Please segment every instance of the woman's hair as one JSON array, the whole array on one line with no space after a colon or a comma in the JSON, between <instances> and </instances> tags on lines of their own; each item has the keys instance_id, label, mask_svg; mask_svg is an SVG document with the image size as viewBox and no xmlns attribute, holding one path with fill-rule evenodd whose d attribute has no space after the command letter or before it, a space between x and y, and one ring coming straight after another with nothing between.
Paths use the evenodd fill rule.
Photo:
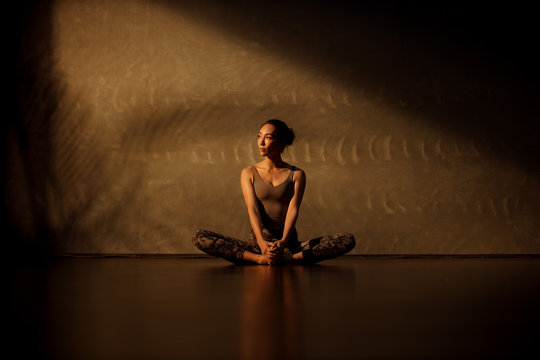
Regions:
<instances>
[{"instance_id":1,"label":"woman's hair","mask_svg":"<svg viewBox=\"0 0 540 360\"><path fill-rule=\"evenodd\" d=\"M288 146L292 144L295 138L295 135L293 129L288 127L285 122L278 119L270 119L263 123L260 127L266 124L273 124L276 128L276 134L278 142L283 145L281 152Z\"/></svg>"}]
</instances>

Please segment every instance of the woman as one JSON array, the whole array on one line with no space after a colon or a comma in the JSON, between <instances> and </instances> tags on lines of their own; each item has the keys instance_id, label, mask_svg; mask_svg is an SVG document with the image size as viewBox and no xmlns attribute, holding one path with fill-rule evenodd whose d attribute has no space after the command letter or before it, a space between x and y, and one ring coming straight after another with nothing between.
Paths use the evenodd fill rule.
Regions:
<instances>
[{"instance_id":1,"label":"woman","mask_svg":"<svg viewBox=\"0 0 540 360\"><path fill-rule=\"evenodd\" d=\"M355 237L349 233L337 233L323 236L307 241L299 242L295 226L306 183L306 177L304 171L283 161L281 155L285 148L293 143L295 136L293 131L282 120L272 119L263 123L258 134L258 146L260 155L266 158L262 161L241 171L241 186L252 228L247 242L210 231L199 229L193 235L193 245L208 254L220 257L237 264L249 263L264 264L291 263L315 263L325 259L333 258L349 252L355 245Z\"/></svg>"}]
</instances>

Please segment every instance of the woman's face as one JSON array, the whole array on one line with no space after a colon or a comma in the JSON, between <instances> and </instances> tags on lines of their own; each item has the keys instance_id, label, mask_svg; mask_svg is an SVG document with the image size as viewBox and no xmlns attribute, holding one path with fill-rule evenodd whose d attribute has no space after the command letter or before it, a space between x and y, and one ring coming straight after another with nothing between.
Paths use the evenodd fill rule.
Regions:
<instances>
[{"instance_id":1,"label":"woman's face","mask_svg":"<svg viewBox=\"0 0 540 360\"><path fill-rule=\"evenodd\" d=\"M280 153L281 151L282 145L279 143L275 134L276 127L271 124L264 124L261 128L258 134L258 146L260 155L265 156L275 153Z\"/></svg>"}]
</instances>

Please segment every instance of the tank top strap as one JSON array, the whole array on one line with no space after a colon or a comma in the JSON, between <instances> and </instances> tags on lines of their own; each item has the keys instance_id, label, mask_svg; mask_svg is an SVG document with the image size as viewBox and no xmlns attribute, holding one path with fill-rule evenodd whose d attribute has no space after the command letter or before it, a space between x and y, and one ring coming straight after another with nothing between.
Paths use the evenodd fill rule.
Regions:
<instances>
[{"instance_id":1,"label":"tank top strap","mask_svg":"<svg viewBox=\"0 0 540 360\"><path fill-rule=\"evenodd\" d=\"M291 170L289 176L292 177L292 174L293 176L295 169L296 171L296 167L293 165L291 165L291 169L289 170Z\"/></svg>"},{"instance_id":2,"label":"tank top strap","mask_svg":"<svg viewBox=\"0 0 540 360\"><path fill-rule=\"evenodd\" d=\"M261 176L257 170L254 165L251 165L252 171L254 178L254 183L257 182L259 182L263 184L270 185L264 180L263 180Z\"/></svg>"},{"instance_id":3,"label":"tank top strap","mask_svg":"<svg viewBox=\"0 0 540 360\"><path fill-rule=\"evenodd\" d=\"M253 174L254 174L254 178L259 178L260 176L258 172L254 166L255 165L251 165L251 169Z\"/></svg>"}]
</instances>

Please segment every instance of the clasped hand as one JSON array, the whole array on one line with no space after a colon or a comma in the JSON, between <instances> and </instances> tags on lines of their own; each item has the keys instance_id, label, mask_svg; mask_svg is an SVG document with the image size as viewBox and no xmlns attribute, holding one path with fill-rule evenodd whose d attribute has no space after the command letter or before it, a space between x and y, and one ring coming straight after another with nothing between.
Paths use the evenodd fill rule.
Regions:
<instances>
[{"instance_id":1,"label":"clasped hand","mask_svg":"<svg viewBox=\"0 0 540 360\"><path fill-rule=\"evenodd\" d=\"M275 264L279 259L285 247L284 243L280 241L275 241L277 242L267 242L267 246L266 249L264 249L262 254L267 258L270 264Z\"/></svg>"}]
</instances>

